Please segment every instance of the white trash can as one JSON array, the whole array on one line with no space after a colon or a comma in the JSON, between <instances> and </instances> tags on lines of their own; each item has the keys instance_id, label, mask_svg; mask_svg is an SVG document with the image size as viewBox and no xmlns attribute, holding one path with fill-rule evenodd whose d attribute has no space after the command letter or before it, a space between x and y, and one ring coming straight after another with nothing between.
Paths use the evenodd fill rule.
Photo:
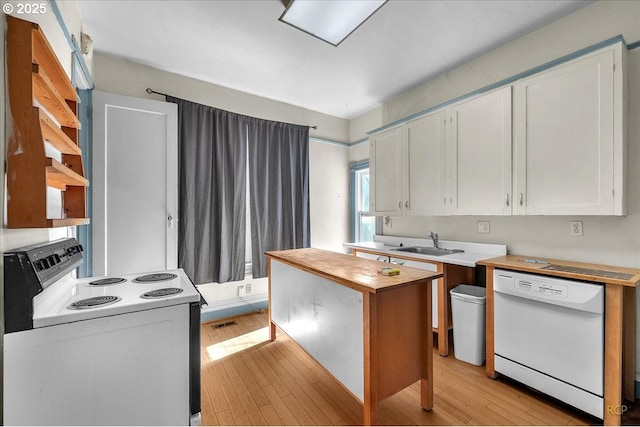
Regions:
<instances>
[{"instance_id":1,"label":"white trash can","mask_svg":"<svg viewBox=\"0 0 640 427\"><path fill-rule=\"evenodd\" d=\"M453 329L454 349L455 358L468 363L479 366L483 364L485 359L485 313L486 291L484 287L461 284L450 290Z\"/></svg>"}]
</instances>

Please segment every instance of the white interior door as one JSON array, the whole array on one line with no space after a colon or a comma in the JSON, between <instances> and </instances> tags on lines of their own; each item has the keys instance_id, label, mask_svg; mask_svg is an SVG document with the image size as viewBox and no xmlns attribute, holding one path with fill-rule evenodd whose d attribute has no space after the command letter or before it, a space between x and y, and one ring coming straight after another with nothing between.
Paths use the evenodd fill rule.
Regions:
<instances>
[{"instance_id":1,"label":"white interior door","mask_svg":"<svg viewBox=\"0 0 640 427\"><path fill-rule=\"evenodd\" d=\"M93 264L94 276L136 273L177 268L178 159L177 136L177 104L123 96L96 91L93 95L93 172L92 176L93 194Z\"/></svg>"}]
</instances>

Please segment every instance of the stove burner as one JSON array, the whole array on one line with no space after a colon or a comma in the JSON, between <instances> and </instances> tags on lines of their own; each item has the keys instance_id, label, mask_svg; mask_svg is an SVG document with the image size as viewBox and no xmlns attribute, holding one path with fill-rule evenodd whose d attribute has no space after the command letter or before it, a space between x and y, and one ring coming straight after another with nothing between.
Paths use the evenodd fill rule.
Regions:
<instances>
[{"instance_id":1,"label":"stove burner","mask_svg":"<svg viewBox=\"0 0 640 427\"><path fill-rule=\"evenodd\" d=\"M113 296L97 296L99 297L94 297L77 301L71 304L66 308L70 309L89 309L103 306L115 303L121 300L121 297Z\"/></svg>"},{"instance_id":2,"label":"stove burner","mask_svg":"<svg viewBox=\"0 0 640 427\"><path fill-rule=\"evenodd\" d=\"M173 279L177 277L177 275L169 273L155 273L142 276L138 277L133 280L135 282L141 283L167 281Z\"/></svg>"},{"instance_id":3,"label":"stove burner","mask_svg":"<svg viewBox=\"0 0 640 427\"><path fill-rule=\"evenodd\" d=\"M109 278L101 279L93 281L88 283L89 286L106 286L121 283L126 281L126 279L117 277L111 277Z\"/></svg>"},{"instance_id":4,"label":"stove burner","mask_svg":"<svg viewBox=\"0 0 640 427\"><path fill-rule=\"evenodd\" d=\"M147 292L141 295L140 297L145 299L160 298L175 295L184 291L180 288L161 288L163 289L158 289Z\"/></svg>"}]
</instances>

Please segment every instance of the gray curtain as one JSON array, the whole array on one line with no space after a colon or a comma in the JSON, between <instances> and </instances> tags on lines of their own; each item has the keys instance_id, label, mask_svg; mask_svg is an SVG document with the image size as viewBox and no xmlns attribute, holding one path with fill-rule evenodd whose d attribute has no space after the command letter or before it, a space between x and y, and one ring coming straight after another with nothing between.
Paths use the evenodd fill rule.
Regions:
<instances>
[{"instance_id":1,"label":"gray curtain","mask_svg":"<svg viewBox=\"0 0 640 427\"><path fill-rule=\"evenodd\" d=\"M245 116L168 96L167 101L178 104L179 124L179 188L180 192L179 209L178 265L183 269L195 284L215 282L221 283L244 279L246 211L246 128Z\"/></svg>"},{"instance_id":2,"label":"gray curtain","mask_svg":"<svg viewBox=\"0 0 640 427\"><path fill-rule=\"evenodd\" d=\"M309 127L250 118L248 122L249 134L248 144L249 150L249 181L252 245L252 265L254 278L267 276L267 263L264 251L310 247L309 192Z\"/></svg>"}]
</instances>

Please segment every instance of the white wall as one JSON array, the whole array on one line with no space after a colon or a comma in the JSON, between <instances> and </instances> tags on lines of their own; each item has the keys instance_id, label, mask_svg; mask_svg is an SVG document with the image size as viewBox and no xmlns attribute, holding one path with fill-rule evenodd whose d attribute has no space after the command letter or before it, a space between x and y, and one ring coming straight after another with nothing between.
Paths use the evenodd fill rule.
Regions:
<instances>
[{"instance_id":1,"label":"white wall","mask_svg":"<svg viewBox=\"0 0 640 427\"><path fill-rule=\"evenodd\" d=\"M604 0L584 8L539 30L531 33L475 59L435 79L392 99L384 105L384 122L389 123L487 85L501 80L581 49L619 35L623 35L626 41L630 43L640 40L640 1L612 1Z\"/></svg>"},{"instance_id":2,"label":"white wall","mask_svg":"<svg viewBox=\"0 0 640 427\"><path fill-rule=\"evenodd\" d=\"M146 94L145 90L149 87L156 91L168 94L195 102L246 115L265 119L298 124L317 125L318 130L310 129L310 136L343 142L349 142L349 124L347 120L324 114L217 85L171 73L121 58L94 52L94 79L97 90L135 97L162 100L162 96Z\"/></svg>"},{"instance_id":3,"label":"white wall","mask_svg":"<svg viewBox=\"0 0 640 427\"><path fill-rule=\"evenodd\" d=\"M442 239L507 244L509 253L640 268L640 167L640 119L640 54L640 47L629 52L627 73L629 78L628 105L628 215L624 217L566 217L562 216L484 217L465 216L461 217L393 217L389 226L384 226L384 234L417 237L425 237L431 229L439 233ZM397 96L373 111L351 121L351 141L364 137L364 128L371 130L440 104L521 72L621 34L629 44L640 40L640 1L601 1L584 8L569 16L465 64L433 80ZM584 236L571 236L569 224L573 220L583 220ZM477 234L477 220L490 220L491 234ZM365 158L361 144L350 149L350 158L354 160ZM637 376L640 380L640 352L636 352ZM637 329L637 342L640 343L640 322ZM380 117L379 123L371 124L374 117ZM636 305L640 311L640 295Z\"/></svg>"},{"instance_id":4,"label":"white wall","mask_svg":"<svg viewBox=\"0 0 640 427\"><path fill-rule=\"evenodd\" d=\"M349 225L348 221L349 199L349 147L317 142L312 140L310 144L310 197L311 247L325 249L340 252L346 252L342 245L349 240Z\"/></svg>"},{"instance_id":5,"label":"white wall","mask_svg":"<svg viewBox=\"0 0 640 427\"><path fill-rule=\"evenodd\" d=\"M385 234L424 237L431 229L447 240L465 240L507 244L510 252L538 256L634 267L640 267L640 178L638 170L633 166L640 162L640 132L638 120L630 119L629 124L629 174L628 185L629 215L624 217L442 217L392 218L391 225L383 230ZM351 129L364 129L363 122L370 126L369 130L390 123L552 60L620 34L630 43L640 40L640 2L602 1L582 9L571 15L463 65L432 81L399 95L373 111L351 121ZM640 74L638 68L640 48L630 52L628 64L629 86L629 118L640 115L638 81ZM569 220L583 220L584 236L578 237L570 235ZM491 221L491 234L477 234L476 221L480 219ZM362 146L351 148L350 159L363 158ZM372 126L372 117L383 116L377 126ZM352 141L362 136L351 134Z\"/></svg>"},{"instance_id":6,"label":"white wall","mask_svg":"<svg viewBox=\"0 0 640 427\"><path fill-rule=\"evenodd\" d=\"M26 245L55 239L67 236L70 232L67 228L47 229L6 229L6 218L5 203L0 203L0 216L3 220L3 225L0 229L0 252ZM57 20L49 7L47 13L39 15L30 15L29 18L40 25L48 40L69 76L71 75L72 54L68 43L61 30ZM10 127L5 119L9 122L10 118L5 113L5 102L0 102L0 128L4 130L0 131L0 165L5 163L7 136ZM80 17L74 2L68 2L69 4L60 9L65 21L70 28L74 28L74 34L79 40L80 22ZM1 99L6 100L6 82L5 43L3 42L0 48L0 58L5 67L3 75L3 82L0 88ZM0 187L0 200L5 201L5 183L3 175L3 183ZM3 14L1 19L2 25L2 34L5 33L6 22ZM0 305L1 310L4 305Z\"/></svg>"},{"instance_id":7,"label":"white wall","mask_svg":"<svg viewBox=\"0 0 640 427\"><path fill-rule=\"evenodd\" d=\"M97 90L142 98L163 99L159 96L146 94L147 86L154 90L192 101L246 115L272 120L301 124L318 125L318 130L309 130L312 137L342 142L349 141L349 122L346 120L197 80L159 70L124 59L102 54L94 53L94 79ZM316 141L312 138L310 145L310 202L311 246L342 251L342 243L348 241L348 169L349 153L348 148L342 145ZM243 283L233 283L199 286L205 297L210 302L228 299L237 295L237 287ZM252 294L266 292L266 280L252 281Z\"/></svg>"},{"instance_id":8,"label":"white wall","mask_svg":"<svg viewBox=\"0 0 640 427\"><path fill-rule=\"evenodd\" d=\"M365 160L369 159L369 143L367 139L363 142L357 142L349 147L349 158L350 162Z\"/></svg>"},{"instance_id":9,"label":"white wall","mask_svg":"<svg viewBox=\"0 0 640 427\"><path fill-rule=\"evenodd\" d=\"M72 231L67 228L47 229L6 229L6 203L5 199L6 177L3 173L0 188L0 218L2 218L2 227L0 227L0 253L15 248L31 244L52 240L69 235ZM47 13L38 15L29 15L30 19L40 25L42 29L68 75L71 76L72 59L70 47L60 28L57 19L47 4ZM8 135L10 128L10 118L7 113L5 101L7 97L6 88L6 44L4 36L6 29L5 15L3 13L0 17L0 32L3 36L3 41L0 45L0 63L3 64L2 81L0 85L0 134L0 166L5 164ZM79 40L81 23L80 16L74 1L57 3L65 3L61 8L61 13L69 29ZM2 297L5 292L0 292L0 351L3 344L4 320L4 303ZM4 285L4 274L0 274L0 290ZM0 271L3 271L3 257L0 257ZM2 368L0 363L0 383L2 379ZM1 393L0 389L0 408L2 404ZM0 417L3 415L0 409Z\"/></svg>"},{"instance_id":10,"label":"white wall","mask_svg":"<svg viewBox=\"0 0 640 427\"><path fill-rule=\"evenodd\" d=\"M3 225L0 229L0 251L34 243L41 242L67 236L69 232L66 228L50 229L6 229L5 204L0 203L0 213L3 220ZM47 12L43 14L37 14L29 15L30 20L39 24L68 75L71 76L72 54L68 43L53 12L47 3ZM75 2L58 2L63 4L60 9L66 24L70 31L79 39L80 35L81 21ZM5 163L8 126L6 126L5 119L10 120L5 113L5 104L3 101L0 105L0 125L3 130L0 134L0 165ZM3 83L0 88L1 100L6 99L6 69L3 75ZM3 42L0 51L1 62L6 66L4 57L6 46ZM0 187L0 200L5 200L5 187L4 182ZM3 27L2 34L4 34L6 22L3 14L1 19ZM22 15L18 18L24 19L26 15Z\"/></svg>"}]
</instances>

